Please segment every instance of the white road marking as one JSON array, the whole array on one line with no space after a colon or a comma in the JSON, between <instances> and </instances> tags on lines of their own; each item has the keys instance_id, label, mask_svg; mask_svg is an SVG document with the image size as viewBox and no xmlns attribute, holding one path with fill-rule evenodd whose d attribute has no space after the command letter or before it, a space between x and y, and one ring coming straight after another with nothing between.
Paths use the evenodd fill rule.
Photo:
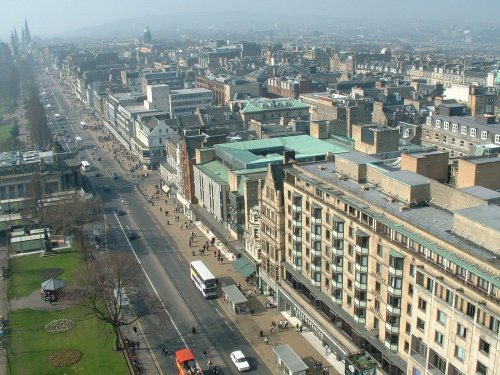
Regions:
<instances>
[{"instance_id":1,"label":"white road marking","mask_svg":"<svg viewBox=\"0 0 500 375\"><path fill-rule=\"evenodd\" d=\"M224 321L228 327L233 333L234 331L227 321Z\"/></svg>"},{"instance_id":2,"label":"white road marking","mask_svg":"<svg viewBox=\"0 0 500 375\"><path fill-rule=\"evenodd\" d=\"M166 307L163 301L159 295L152 281L144 268L142 263L137 254L124 230L124 229L121 223L118 219L118 217L115 212L115 217L125 238L142 270L154 292L155 293L163 308L172 323L172 324L176 331L186 348L190 348L184 338L179 329L172 316Z\"/></svg>"},{"instance_id":3,"label":"white road marking","mask_svg":"<svg viewBox=\"0 0 500 375\"><path fill-rule=\"evenodd\" d=\"M222 319L223 316L222 315L216 307L215 310Z\"/></svg>"}]
</instances>

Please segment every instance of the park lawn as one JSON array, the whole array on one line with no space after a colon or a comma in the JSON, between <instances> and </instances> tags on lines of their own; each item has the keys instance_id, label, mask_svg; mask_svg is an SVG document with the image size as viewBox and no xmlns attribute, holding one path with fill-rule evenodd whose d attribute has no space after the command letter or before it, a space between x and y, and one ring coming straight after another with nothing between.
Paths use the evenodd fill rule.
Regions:
<instances>
[{"instance_id":1,"label":"park lawn","mask_svg":"<svg viewBox=\"0 0 500 375\"><path fill-rule=\"evenodd\" d=\"M25 309L13 311L10 316L10 324L11 330L9 354L10 375L23 374L40 375L77 374L130 374L123 356L123 352L114 350L114 336L104 323L95 318L87 319L81 306L75 306L64 310L50 312ZM49 365L47 359L52 352L62 348L69 348L79 350L82 354L82 358L73 366L61 368L54 368ZM76 323L73 329L67 332L58 334L46 332L43 326L53 320L63 318L73 319Z\"/></svg>"},{"instance_id":2,"label":"park lawn","mask_svg":"<svg viewBox=\"0 0 500 375\"><path fill-rule=\"evenodd\" d=\"M0 142L11 138L10 130L12 129L13 125L0 125Z\"/></svg>"},{"instance_id":3,"label":"park lawn","mask_svg":"<svg viewBox=\"0 0 500 375\"><path fill-rule=\"evenodd\" d=\"M74 244L72 248L57 251L59 255L47 257L42 257L38 254L28 255L11 258L11 274L9 290L9 299L14 299L28 296L36 290L41 290L41 283L47 279L40 272L47 269L59 268L65 271L57 278L63 279L67 284L72 281L75 274L83 265L84 258L82 253L78 244Z\"/></svg>"}]
</instances>

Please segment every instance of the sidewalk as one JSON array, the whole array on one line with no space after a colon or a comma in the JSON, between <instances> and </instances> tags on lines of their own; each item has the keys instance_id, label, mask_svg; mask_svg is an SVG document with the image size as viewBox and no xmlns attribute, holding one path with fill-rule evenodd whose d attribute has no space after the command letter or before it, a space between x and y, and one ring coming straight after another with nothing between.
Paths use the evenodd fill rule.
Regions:
<instances>
[{"instance_id":1,"label":"sidewalk","mask_svg":"<svg viewBox=\"0 0 500 375\"><path fill-rule=\"evenodd\" d=\"M282 313L273 309L266 309L267 298L260 294L256 295L252 286L247 284L243 276L233 267L234 255L216 240L216 246L206 251L204 256L200 255L198 251L206 241L210 241L214 235L201 223L197 222L186 229L181 229L180 225L190 221L183 214L174 212L174 206L171 199L160 193L160 197L149 209L156 219L163 227L188 262L193 260L202 259L207 266L217 277L228 285L241 283L244 294L248 300L248 308L254 310L253 316L249 314L235 315L228 309L222 298L218 298L215 302L219 308L225 310L227 315L237 327L268 366L273 369L275 365L274 355L272 350L273 346L281 344L289 344L304 362L313 370L316 359L322 361L324 367L328 367L331 375L344 373L344 363L337 360L334 354L325 352L320 339L306 330L297 333L295 327L299 320L291 317L286 312ZM285 319L289 321L289 329L270 334L269 329L272 321L277 322ZM218 263L217 258L212 255L215 248L220 250L224 258L222 264ZM188 241L192 231L196 233L192 247L188 246ZM150 178L147 184L154 188L156 178ZM259 335L261 330L268 339L268 344L265 343L264 338ZM176 222L175 217L180 215L180 219ZM168 216L164 215L167 210L169 212ZM166 198L169 204L164 204ZM147 188L149 194L151 189ZM320 369L317 373L321 373Z\"/></svg>"}]
</instances>

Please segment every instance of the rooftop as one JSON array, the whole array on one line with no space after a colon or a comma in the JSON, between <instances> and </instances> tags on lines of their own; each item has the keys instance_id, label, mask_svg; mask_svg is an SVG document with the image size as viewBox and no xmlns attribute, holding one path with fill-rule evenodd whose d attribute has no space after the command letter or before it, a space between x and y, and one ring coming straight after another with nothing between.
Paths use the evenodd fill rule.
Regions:
<instances>
[{"instance_id":1,"label":"rooftop","mask_svg":"<svg viewBox=\"0 0 500 375\"><path fill-rule=\"evenodd\" d=\"M463 216L475 222L500 232L500 207L493 205L489 205L487 206L480 206L468 208L460 209L455 211L456 214Z\"/></svg>"},{"instance_id":2,"label":"rooftop","mask_svg":"<svg viewBox=\"0 0 500 375\"><path fill-rule=\"evenodd\" d=\"M310 106L298 99L284 98L279 99L257 98L245 102L242 106L241 113L249 113L267 111L279 109L301 109L308 110Z\"/></svg>"},{"instance_id":3,"label":"rooftop","mask_svg":"<svg viewBox=\"0 0 500 375\"><path fill-rule=\"evenodd\" d=\"M496 200L500 199L500 192L493 190L480 186L471 186L473 187L462 188L461 190L471 195L487 201L492 200Z\"/></svg>"},{"instance_id":4,"label":"rooftop","mask_svg":"<svg viewBox=\"0 0 500 375\"><path fill-rule=\"evenodd\" d=\"M217 161L213 161L202 164L198 164L194 166L202 172L207 175L211 176L214 181L220 185L224 185L228 184L228 175L229 169L221 163Z\"/></svg>"},{"instance_id":5,"label":"rooftop","mask_svg":"<svg viewBox=\"0 0 500 375\"><path fill-rule=\"evenodd\" d=\"M277 163L282 162L284 151L295 151L295 160L300 161L309 161L323 159L329 153L333 154L346 152L348 149L305 135L280 137L275 138L220 144L214 146L216 154L219 158L225 161L235 169L251 169L264 167L271 163Z\"/></svg>"},{"instance_id":6,"label":"rooftop","mask_svg":"<svg viewBox=\"0 0 500 375\"><path fill-rule=\"evenodd\" d=\"M54 155L52 151L41 151L32 150L28 151L18 151L6 152L0 153L0 167L24 164L36 163L43 159L45 163L53 163L54 159Z\"/></svg>"},{"instance_id":7,"label":"rooftop","mask_svg":"<svg viewBox=\"0 0 500 375\"><path fill-rule=\"evenodd\" d=\"M429 184L429 179L423 176L413 172L405 170L401 170L397 171L389 171L384 174L390 178L398 181L407 185L416 186L425 185Z\"/></svg>"}]
</instances>

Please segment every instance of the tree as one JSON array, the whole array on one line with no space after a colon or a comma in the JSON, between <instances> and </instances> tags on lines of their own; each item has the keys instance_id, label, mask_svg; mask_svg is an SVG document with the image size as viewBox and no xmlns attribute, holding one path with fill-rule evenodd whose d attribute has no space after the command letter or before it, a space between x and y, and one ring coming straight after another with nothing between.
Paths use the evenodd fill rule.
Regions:
<instances>
[{"instance_id":1,"label":"tree","mask_svg":"<svg viewBox=\"0 0 500 375\"><path fill-rule=\"evenodd\" d=\"M120 351L119 328L130 325L139 319L140 315L132 314L130 302L136 298L139 292L137 275L141 272L138 262L128 254L121 252L110 254L104 254L92 263L88 263L88 267L85 272L81 277L81 283L84 293L83 301L80 303L86 310L88 315L96 318L110 325L115 337L115 349Z\"/></svg>"}]
</instances>

